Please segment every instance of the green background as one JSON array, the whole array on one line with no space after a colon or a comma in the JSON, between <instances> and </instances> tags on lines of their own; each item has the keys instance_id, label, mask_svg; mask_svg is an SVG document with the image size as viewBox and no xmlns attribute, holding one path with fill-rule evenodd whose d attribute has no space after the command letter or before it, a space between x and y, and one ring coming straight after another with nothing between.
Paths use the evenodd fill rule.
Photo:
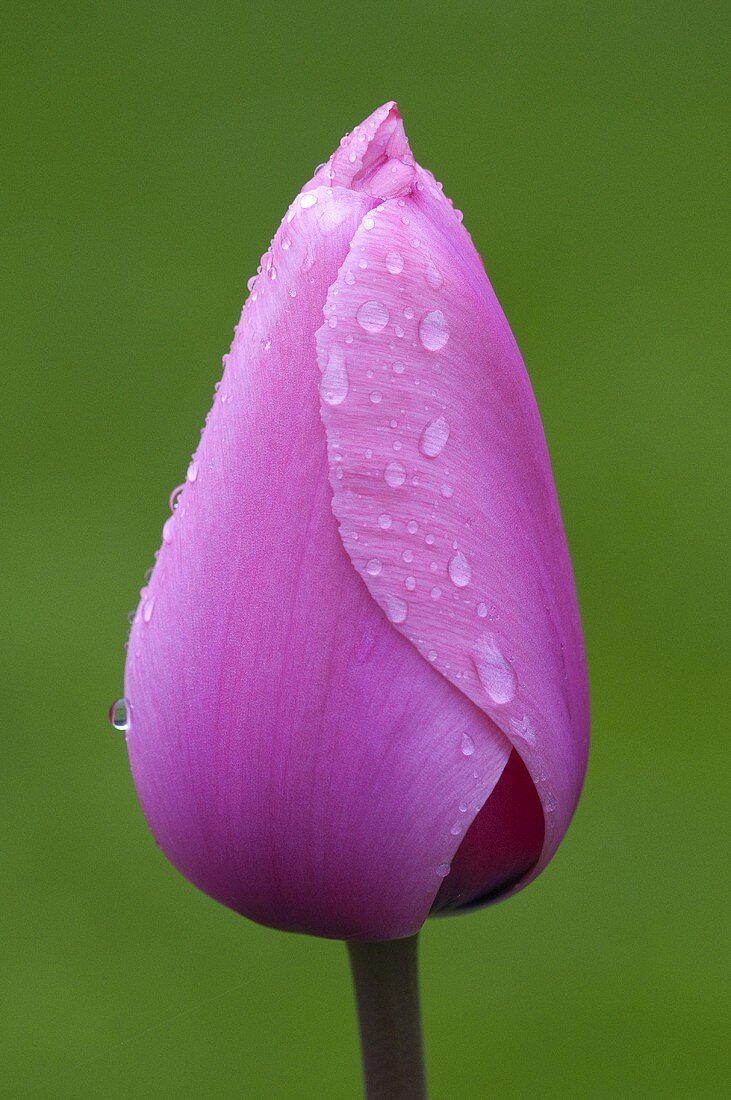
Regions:
<instances>
[{"instance_id":1,"label":"green background","mask_svg":"<svg viewBox=\"0 0 731 1100\"><path fill-rule=\"evenodd\" d=\"M473 915L429 924L422 938L425 1025L433 1098L723 1096L724 809L729 725L722 703L727 621L720 556L728 532L720 483L723 419L721 94L725 4L699 3L216 4L135 2L6 4L2 18L2 487L2 915L2 1088L10 1097L356 1097L360 1088L356 1032L344 949L336 943L279 934L247 923L188 886L156 850L135 801L122 738L107 726L106 708L121 689L127 617L159 539L169 491L183 476L251 276L287 204L344 133L386 98L398 98L416 157L433 170L464 214L524 353L544 418L582 603L593 693L593 752L583 801L559 855L539 881L513 901Z\"/></svg>"}]
</instances>

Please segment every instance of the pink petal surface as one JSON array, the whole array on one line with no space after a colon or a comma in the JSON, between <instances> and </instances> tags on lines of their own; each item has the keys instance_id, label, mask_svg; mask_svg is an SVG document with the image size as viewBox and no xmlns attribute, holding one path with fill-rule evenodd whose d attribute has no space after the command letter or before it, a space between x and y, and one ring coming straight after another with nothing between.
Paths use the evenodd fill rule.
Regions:
<instances>
[{"instance_id":1,"label":"pink petal surface","mask_svg":"<svg viewBox=\"0 0 731 1100\"><path fill-rule=\"evenodd\" d=\"M418 169L414 193L379 204L362 221L325 306L325 321L317 336L319 361L324 380L335 365L347 383L347 399L333 401L325 387L321 408L327 436L334 509L347 555L393 626L487 717L481 731L492 737L496 726L527 765L543 807L546 833L534 875L549 861L566 829L578 799L586 760L588 706L582 641L572 575L540 420L522 359L475 250L458 217L429 174Z\"/></svg>"},{"instance_id":2,"label":"pink petal surface","mask_svg":"<svg viewBox=\"0 0 731 1100\"><path fill-rule=\"evenodd\" d=\"M512 376L514 350L500 313L493 315L477 260L459 315L450 279L462 263L444 226L436 228L425 193L408 193L415 173L396 110L389 103L358 129L298 196L279 228L239 323L214 403L132 628L124 688L130 704L129 755L140 800L156 839L171 861L197 886L248 917L272 926L333 937L377 939L412 934L425 919L462 837L501 778L524 707L536 751L524 754L557 801L553 821L566 820L580 766L560 759L569 735L558 730L577 671L555 656L573 614L550 587L566 585L563 544L534 405L526 420ZM454 326L465 323L464 339L453 329L449 349L473 353L483 308L505 362L490 383L479 379L470 400L450 390L449 476L455 489L452 519L480 589L506 622L491 628L517 672L518 688L508 708L487 705L473 678L457 678L477 637L469 627L475 610L452 601L466 640L460 644L431 612L422 583L430 562L419 557L419 604L410 596L408 619L399 626L382 611L390 595L405 596L395 557L407 547L400 524L414 508L422 525L432 504L409 483L397 502L372 473L392 447L371 417L369 347L387 348L354 319L367 285L360 267L354 291L346 279L352 264L367 256L381 301L390 276L379 242L387 218L397 231L398 250L411 264L413 248L400 201L423 229L446 283L437 301ZM396 522L389 539L375 528L373 548L389 563L380 578L371 576L357 538L338 534L329 472L335 489L335 509L344 524L375 520L378 493ZM488 576L477 523L492 524L503 505L500 568ZM523 455L518 474L508 471L506 440L512 430L539 456ZM413 432L428 415L411 394L404 406ZM486 416L498 433L496 459L479 453L487 440ZM527 638L534 627L550 644L535 670L536 648ZM342 434L344 476L338 478L333 432ZM334 349L351 331L358 344L356 357ZM503 398L509 399L505 412L479 411L484 401ZM492 482L507 477L521 500L506 502L507 489ZM527 542L534 544L530 578L523 575ZM551 614L529 606L532 598L550 599ZM371 437L378 464L358 453ZM487 476L490 492L480 505L479 478ZM326 406L330 465L318 389ZM525 481L535 473L540 482L526 495ZM433 291L422 276L422 305ZM343 393L341 362L347 362L347 393ZM472 516L475 540L462 530ZM446 525L439 533L442 563Z\"/></svg>"}]
</instances>

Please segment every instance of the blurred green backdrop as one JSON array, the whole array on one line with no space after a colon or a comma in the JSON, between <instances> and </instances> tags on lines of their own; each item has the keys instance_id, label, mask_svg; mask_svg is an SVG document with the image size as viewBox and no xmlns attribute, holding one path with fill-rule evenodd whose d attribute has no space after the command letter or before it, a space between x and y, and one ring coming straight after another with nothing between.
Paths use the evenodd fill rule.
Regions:
<instances>
[{"instance_id":1,"label":"blurred green backdrop","mask_svg":"<svg viewBox=\"0 0 731 1100\"><path fill-rule=\"evenodd\" d=\"M11 1097L357 1097L360 1066L345 953L341 945L278 934L247 923L195 891L158 854L135 802L122 737L107 726L106 707L120 693L127 617L159 539L170 488L182 479L252 273L287 203L345 132L387 97L398 98L416 157L433 169L464 214L523 350L543 414L576 570L589 653L593 698L593 752L584 798L560 854L539 881L518 898L484 913L428 925L423 936L424 1011L433 1097L714 1097L723 1095L722 939L727 725L721 701L727 621L720 556L727 532L718 477L723 450L721 100L726 4L620 2L396 4L18 3L3 8L2 415L3 669L2 1090Z\"/></svg>"}]
</instances>

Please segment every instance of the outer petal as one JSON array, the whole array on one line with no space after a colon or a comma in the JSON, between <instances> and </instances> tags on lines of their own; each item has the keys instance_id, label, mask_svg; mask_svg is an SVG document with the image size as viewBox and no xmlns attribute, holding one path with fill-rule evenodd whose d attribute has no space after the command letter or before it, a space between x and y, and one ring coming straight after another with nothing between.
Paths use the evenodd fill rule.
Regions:
<instances>
[{"instance_id":1,"label":"outer petal","mask_svg":"<svg viewBox=\"0 0 731 1100\"><path fill-rule=\"evenodd\" d=\"M427 916L456 843L455 825L472 821L502 773L509 751L507 740L476 703L444 677L389 623L343 549L332 510L325 437L320 419L315 339L328 289L335 282L359 225L377 200L371 193L380 174L380 198L401 193L409 168L390 104L381 118L358 129L359 156L368 188L325 187L335 159L302 192L282 222L236 331L220 387L131 631L125 688L131 707L128 750L142 806L159 844L182 873L214 898L267 925L336 937L386 938L412 934ZM378 150L371 162L361 139Z\"/></svg>"},{"instance_id":2,"label":"outer petal","mask_svg":"<svg viewBox=\"0 0 731 1100\"><path fill-rule=\"evenodd\" d=\"M586 759L588 712L583 648L572 575L540 420L522 360L471 240L431 176L419 169L415 193L380 204L363 220L325 307L326 324L318 332L318 351L324 379L336 364L348 387L347 400L323 399L335 509L345 549L380 607L426 660L478 707L515 747L529 769L544 810L545 836L535 875L551 857L567 827L579 795ZM510 883L510 875L475 886L475 874L466 874L464 883L444 883L451 901L469 901ZM530 792L522 786L520 806L530 815ZM486 872L495 860L486 850Z\"/></svg>"}]
</instances>

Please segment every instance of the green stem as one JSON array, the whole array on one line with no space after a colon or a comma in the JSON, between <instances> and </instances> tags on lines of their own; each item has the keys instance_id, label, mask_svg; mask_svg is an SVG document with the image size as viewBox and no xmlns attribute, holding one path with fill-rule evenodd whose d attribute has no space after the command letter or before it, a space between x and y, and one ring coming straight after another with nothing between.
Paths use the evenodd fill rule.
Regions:
<instances>
[{"instance_id":1,"label":"green stem","mask_svg":"<svg viewBox=\"0 0 731 1100\"><path fill-rule=\"evenodd\" d=\"M417 935L404 939L376 942L348 942L348 947L358 1009L363 1067L367 1100L427 1100L420 1020L417 950Z\"/></svg>"}]
</instances>

